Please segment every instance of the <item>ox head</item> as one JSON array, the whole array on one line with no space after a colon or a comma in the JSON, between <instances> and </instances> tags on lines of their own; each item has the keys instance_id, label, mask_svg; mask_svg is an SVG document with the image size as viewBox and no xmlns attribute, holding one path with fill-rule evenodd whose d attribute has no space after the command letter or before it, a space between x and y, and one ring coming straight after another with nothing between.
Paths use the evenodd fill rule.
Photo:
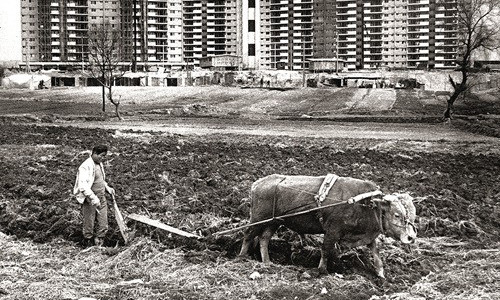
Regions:
<instances>
[{"instance_id":1,"label":"ox head","mask_svg":"<svg viewBox=\"0 0 500 300\"><path fill-rule=\"evenodd\" d=\"M412 243L415 241L417 233L414 223L416 216L416 210L412 200L414 199L408 194L403 194L395 193L390 195L386 195L380 200L376 200L382 211L382 215L381 224L384 234L401 241L406 244Z\"/></svg>"}]
</instances>

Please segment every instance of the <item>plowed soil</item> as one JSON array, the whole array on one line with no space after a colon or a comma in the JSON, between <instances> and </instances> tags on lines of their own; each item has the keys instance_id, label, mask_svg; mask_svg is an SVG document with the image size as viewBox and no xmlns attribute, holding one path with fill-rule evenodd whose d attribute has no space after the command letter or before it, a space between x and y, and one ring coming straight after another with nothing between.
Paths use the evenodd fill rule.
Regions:
<instances>
[{"instance_id":1,"label":"plowed soil","mask_svg":"<svg viewBox=\"0 0 500 300\"><path fill-rule=\"evenodd\" d=\"M250 131L254 124L249 120L234 124L228 119L171 119L161 126L161 120L152 125L144 122L113 124L109 122L79 121L51 117L49 124L38 119L8 118L0 127L0 295L6 299L78 299L85 297L100 299L494 299L499 297L500 267L500 149L498 139L464 132L452 127L419 124L382 126L370 123L344 124L341 133L365 131L365 135L320 135L336 126L319 121L281 123L274 121L258 121L259 131ZM250 260L236 259L243 231L220 236L213 233L247 224L249 188L254 180L273 173L311 175L331 173L375 181L384 192L408 192L415 198L419 241L407 248L390 239L381 239L381 253L385 264L387 280L378 279L374 274L370 256L365 248L346 250L337 262L329 266L329 275L319 276L314 269L318 265L320 236L299 237L283 227L271 242L270 253L272 264L269 268L260 264L257 251ZM88 249L82 247L80 207L71 195L77 167L88 155L89 146L103 142L110 146L106 168L108 181L117 190L118 204L125 216L132 213L142 214L177 228L203 236L201 240L187 239L126 218L133 240L124 246L111 211L110 226L104 248L93 247ZM175 131L176 124L193 130ZM376 126L387 131L378 136Z\"/></svg>"}]
</instances>

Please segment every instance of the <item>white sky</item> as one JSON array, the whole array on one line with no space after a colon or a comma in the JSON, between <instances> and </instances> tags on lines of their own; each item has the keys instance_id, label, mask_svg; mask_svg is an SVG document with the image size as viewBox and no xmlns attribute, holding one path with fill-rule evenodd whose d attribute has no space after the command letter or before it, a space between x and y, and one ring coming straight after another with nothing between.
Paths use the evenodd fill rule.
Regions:
<instances>
[{"instance_id":1,"label":"white sky","mask_svg":"<svg viewBox=\"0 0 500 300\"><path fill-rule=\"evenodd\" d=\"M20 4L20 0L0 0L0 61L11 60L21 60L22 56L21 49L21 27Z\"/></svg>"}]
</instances>

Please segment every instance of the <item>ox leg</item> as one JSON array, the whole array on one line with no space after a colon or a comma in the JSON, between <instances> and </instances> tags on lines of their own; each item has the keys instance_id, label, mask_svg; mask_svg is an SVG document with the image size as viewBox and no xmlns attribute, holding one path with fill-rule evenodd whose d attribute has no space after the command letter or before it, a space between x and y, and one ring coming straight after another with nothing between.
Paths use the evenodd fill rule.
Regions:
<instances>
[{"instance_id":1,"label":"ox leg","mask_svg":"<svg viewBox=\"0 0 500 300\"><path fill-rule=\"evenodd\" d=\"M335 235L329 234L325 234L324 237L323 245L321 249L321 257L320 262L318 268L320 273L323 274L328 274L327 268L328 262L330 258L335 258L335 260L338 255L338 252L336 247L337 241L338 243L338 238L335 237Z\"/></svg>"},{"instance_id":2,"label":"ox leg","mask_svg":"<svg viewBox=\"0 0 500 300\"><path fill-rule=\"evenodd\" d=\"M376 240L374 240L369 246L371 250L374 262L374 265L377 276L378 276L385 279L383 264L382 260L381 260Z\"/></svg>"},{"instance_id":3,"label":"ox leg","mask_svg":"<svg viewBox=\"0 0 500 300\"><path fill-rule=\"evenodd\" d=\"M258 235L258 231L257 233L256 228L248 228L245 233L244 236L243 241L239 255L240 256L248 256L249 254L249 250L250 246L253 244L254 238Z\"/></svg>"},{"instance_id":4,"label":"ox leg","mask_svg":"<svg viewBox=\"0 0 500 300\"><path fill-rule=\"evenodd\" d=\"M327 257L326 257L328 253L322 247L321 252L321 257L318 268L320 273L323 274L327 274Z\"/></svg>"},{"instance_id":5,"label":"ox leg","mask_svg":"<svg viewBox=\"0 0 500 300\"><path fill-rule=\"evenodd\" d=\"M277 228L276 226L270 226L265 229L262 233L259 238L260 245L260 249L262 260L263 263L267 265L270 264L270 261L268 249L269 243L272 236L275 232Z\"/></svg>"}]
</instances>

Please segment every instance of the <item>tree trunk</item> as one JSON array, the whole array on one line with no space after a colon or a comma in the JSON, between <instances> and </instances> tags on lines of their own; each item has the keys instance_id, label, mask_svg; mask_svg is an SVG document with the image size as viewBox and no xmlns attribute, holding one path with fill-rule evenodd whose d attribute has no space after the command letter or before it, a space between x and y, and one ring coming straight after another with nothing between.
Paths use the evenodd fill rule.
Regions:
<instances>
[{"instance_id":1,"label":"tree trunk","mask_svg":"<svg viewBox=\"0 0 500 300\"><path fill-rule=\"evenodd\" d=\"M466 68L464 67L461 72L462 72L462 79L460 83L459 84L455 83L455 82L451 76L449 76L449 80L454 89L453 93L450 97L447 102L447 108L444 113L444 118L449 120L452 119L453 109L454 104L455 102L461 94L467 90L467 82L468 76Z\"/></svg>"},{"instance_id":2,"label":"tree trunk","mask_svg":"<svg viewBox=\"0 0 500 300\"><path fill-rule=\"evenodd\" d=\"M103 73L102 82L102 111L105 112L105 97L106 99L105 94L105 78Z\"/></svg>"},{"instance_id":3,"label":"tree trunk","mask_svg":"<svg viewBox=\"0 0 500 300\"><path fill-rule=\"evenodd\" d=\"M115 106L115 113L116 117L120 120L124 120L123 119L120 114L119 109L120 102L112 102Z\"/></svg>"},{"instance_id":4,"label":"tree trunk","mask_svg":"<svg viewBox=\"0 0 500 300\"><path fill-rule=\"evenodd\" d=\"M452 119L453 110L453 106L460 93L458 90L455 90L454 92L447 101L447 107L444 113L444 118L447 119Z\"/></svg>"},{"instance_id":5,"label":"tree trunk","mask_svg":"<svg viewBox=\"0 0 500 300\"><path fill-rule=\"evenodd\" d=\"M108 96L109 100L115 107L115 115L119 120L123 120L120 113L119 108L121 96L120 94L119 98L120 98L117 102L114 98L113 100L112 89L112 85L111 85L109 86L108 87Z\"/></svg>"}]
</instances>

